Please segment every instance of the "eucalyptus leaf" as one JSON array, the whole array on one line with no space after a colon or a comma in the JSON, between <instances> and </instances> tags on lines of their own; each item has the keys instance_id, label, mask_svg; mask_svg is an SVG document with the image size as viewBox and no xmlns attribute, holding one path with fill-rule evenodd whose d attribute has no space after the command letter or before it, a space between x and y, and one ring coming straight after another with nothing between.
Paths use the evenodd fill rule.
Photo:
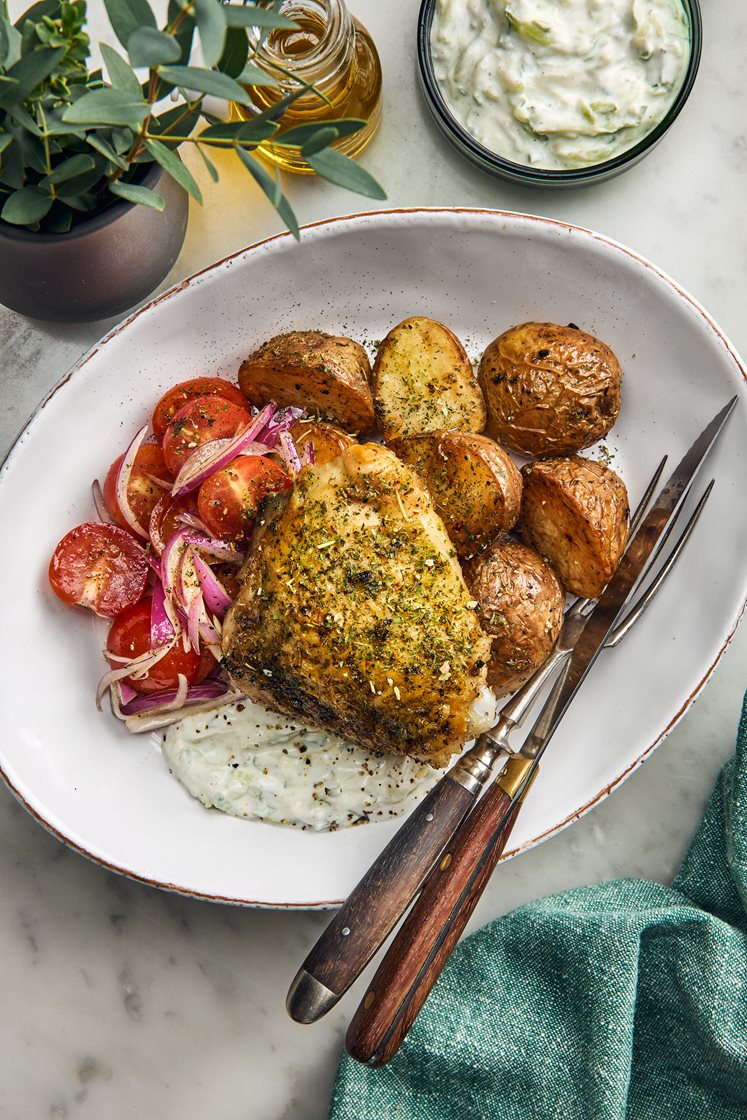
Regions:
<instances>
[{"instance_id":1,"label":"eucalyptus leaf","mask_svg":"<svg viewBox=\"0 0 747 1120\"><path fill-rule=\"evenodd\" d=\"M296 29L298 24L286 17L276 12L250 5L223 4L226 21L229 27L255 27L263 29Z\"/></svg>"},{"instance_id":2,"label":"eucalyptus leaf","mask_svg":"<svg viewBox=\"0 0 747 1120\"><path fill-rule=\"evenodd\" d=\"M15 191L7 198L0 214L3 220L13 225L31 225L37 223L48 213L53 201L48 192L38 186L28 186Z\"/></svg>"},{"instance_id":3,"label":"eucalyptus leaf","mask_svg":"<svg viewBox=\"0 0 747 1120\"><path fill-rule=\"evenodd\" d=\"M250 105L251 101L248 94L238 82L226 74L214 71L208 71L191 66L160 67L160 75L175 85L188 90L195 90L244 105Z\"/></svg>"},{"instance_id":4,"label":"eucalyptus leaf","mask_svg":"<svg viewBox=\"0 0 747 1120\"><path fill-rule=\"evenodd\" d=\"M367 171L354 161L335 149L327 148L314 154L305 157L309 165L323 178L337 185L366 196L381 200L387 197L383 189Z\"/></svg>"},{"instance_id":5,"label":"eucalyptus leaf","mask_svg":"<svg viewBox=\"0 0 747 1120\"><path fill-rule=\"evenodd\" d=\"M200 205L203 200L200 189L194 178L177 153L164 145L160 141L149 139L146 143L146 148L165 171L191 195Z\"/></svg>"},{"instance_id":6,"label":"eucalyptus leaf","mask_svg":"<svg viewBox=\"0 0 747 1120\"><path fill-rule=\"evenodd\" d=\"M139 29L147 27L157 29L156 19L146 0L104 0L108 18L114 32L122 46L127 50L130 36Z\"/></svg>"},{"instance_id":7,"label":"eucalyptus leaf","mask_svg":"<svg viewBox=\"0 0 747 1120\"><path fill-rule=\"evenodd\" d=\"M278 126L276 122L268 120L249 120L245 121L222 122L209 126L200 133L200 140L210 144L225 146L233 144L256 144L272 136L277 132Z\"/></svg>"},{"instance_id":8,"label":"eucalyptus leaf","mask_svg":"<svg viewBox=\"0 0 747 1120\"><path fill-rule=\"evenodd\" d=\"M153 69L165 64L178 62L181 57L181 47L174 36L150 27L142 27L134 31L128 41L128 54L132 67L145 67Z\"/></svg>"},{"instance_id":9,"label":"eucalyptus leaf","mask_svg":"<svg viewBox=\"0 0 747 1120\"><path fill-rule=\"evenodd\" d=\"M71 197L77 197L89 191L98 186L106 166L103 161L91 169L83 172L59 184L56 188L56 195L66 201Z\"/></svg>"},{"instance_id":10,"label":"eucalyptus leaf","mask_svg":"<svg viewBox=\"0 0 747 1120\"><path fill-rule=\"evenodd\" d=\"M143 205L158 211L163 211L165 207L164 199L155 190L138 185L115 180L109 183L109 189L112 194L129 202Z\"/></svg>"},{"instance_id":11,"label":"eucalyptus leaf","mask_svg":"<svg viewBox=\"0 0 747 1120\"><path fill-rule=\"evenodd\" d=\"M219 174L215 166L203 150L202 145L198 143L196 146L198 152L201 157L206 168L213 182L216 183L219 181Z\"/></svg>"},{"instance_id":12,"label":"eucalyptus leaf","mask_svg":"<svg viewBox=\"0 0 747 1120\"><path fill-rule=\"evenodd\" d=\"M63 113L63 120L71 124L107 125L127 125L137 130L149 113L149 107L143 100L126 91L109 88L103 88L83 95Z\"/></svg>"},{"instance_id":13,"label":"eucalyptus leaf","mask_svg":"<svg viewBox=\"0 0 747 1120\"><path fill-rule=\"evenodd\" d=\"M108 161L122 170L127 171L129 166L126 160L120 155L115 150L106 138L101 133L89 131L86 136L86 142L97 151L105 157Z\"/></svg>"},{"instance_id":14,"label":"eucalyptus leaf","mask_svg":"<svg viewBox=\"0 0 747 1120\"><path fill-rule=\"evenodd\" d=\"M262 165L248 153L238 148L239 157L270 201L289 230L296 239L300 239L299 227L294 213L290 205L280 189L279 180L272 177Z\"/></svg>"},{"instance_id":15,"label":"eucalyptus leaf","mask_svg":"<svg viewBox=\"0 0 747 1120\"><path fill-rule=\"evenodd\" d=\"M22 37L19 31L5 18L0 18L0 67L7 69L15 64L21 57L21 51Z\"/></svg>"},{"instance_id":16,"label":"eucalyptus leaf","mask_svg":"<svg viewBox=\"0 0 747 1120\"><path fill-rule=\"evenodd\" d=\"M142 97L142 89L140 81L127 61L121 57L117 51L105 43L101 43L100 47L111 85L115 88L131 93L136 97Z\"/></svg>"},{"instance_id":17,"label":"eucalyptus leaf","mask_svg":"<svg viewBox=\"0 0 747 1120\"><path fill-rule=\"evenodd\" d=\"M220 0L195 0L195 15L203 57L206 66L211 67L215 66L223 52L227 26L225 12Z\"/></svg>"},{"instance_id":18,"label":"eucalyptus leaf","mask_svg":"<svg viewBox=\"0 0 747 1120\"><path fill-rule=\"evenodd\" d=\"M0 107L20 104L39 85L50 75L64 54L64 48L51 48L41 47L20 58L7 72L7 77L12 80L0 88Z\"/></svg>"},{"instance_id":19,"label":"eucalyptus leaf","mask_svg":"<svg viewBox=\"0 0 747 1120\"><path fill-rule=\"evenodd\" d=\"M16 122L28 133L36 137L41 137L43 134L36 122L25 108L21 104L9 106L7 111L10 117Z\"/></svg>"},{"instance_id":20,"label":"eucalyptus leaf","mask_svg":"<svg viewBox=\"0 0 747 1120\"><path fill-rule=\"evenodd\" d=\"M241 83L260 86L275 86L278 84L276 79L270 74L250 61L245 66L238 78Z\"/></svg>"},{"instance_id":21,"label":"eucalyptus leaf","mask_svg":"<svg viewBox=\"0 0 747 1120\"><path fill-rule=\"evenodd\" d=\"M55 166L52 171L41 180L42 185L58 184L78 176L93 169L96 165L94 160L91 156L83 154L77 154L63 161Z\"/></svg>"},{"instance_id":22,"label":"eucalyptus leaf","mask_svg":"<svg viewBox=\"0 0 747 1120\"><path fill-rule=\"evenodd\" d=\"M283 131L277 136L276 143L282 145L302 147L310 141L322 130L333 129L335 133L334 139L353 134L365 126L366 122L359 119L349 118L350 119L327 120L322 126L317 122L297 125Z\"/></svg>"},{"instance_id":23,"label":"eucalyptus leaf","mask_svg":"<svg viewBox=\"0 0 747 1120\"><path fill-rule=\"evenodd\" d=\"M191 109L184 104L180 104L157 117L151 119L148 125L148 136L155 136L170 147L178 146L182 139L189 136L199 122L201 114L199 105ZM171 139L169 133L173 130L176 140Z\"/></svg>"},{"instance_id":24,"label":"eucalyptus leaf","mask_svg":"<svg viewBox=\"0 0 747 1120\"><path fill-rule=\"evenodd\" d=\"M223 52L217 63L217 69L233 78L237 78L242 72L248 59L249 47L248 37L243 29L234 27L227 28Z\"/></svg>"}]
</instances>

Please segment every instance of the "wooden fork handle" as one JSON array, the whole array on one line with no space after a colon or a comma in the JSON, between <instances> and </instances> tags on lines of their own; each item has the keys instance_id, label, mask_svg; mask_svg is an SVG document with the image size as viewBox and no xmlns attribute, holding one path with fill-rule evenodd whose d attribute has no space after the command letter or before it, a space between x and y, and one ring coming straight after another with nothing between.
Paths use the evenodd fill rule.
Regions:
<instances>
[{"instance_id":1,"label":"wooden fork handle","mask_svg":"<svg viewBox=\"0 0 747 1120\"><path fill-rule=\"evenodd\" d=\"M388 950L350 1024L346 1039L346 1049L353 1058L370 1066L382 1066L396 1054L463 931L503 851L521 806L498 783L494 783L464 822L427 880L422 891Z\"/></svg>"},{"instance_id":2,"label":"wooden fork handle","mask_svg":"<svg viewBox=\"0 0 747 1120\"><path fill-rule=\"evenodd\" d=\"M355 888L342 908L338 911L308 955L291 986L286 1003L288 1012L294 1020L305 1023L315 1022L329 1011L358 976L399 920L475 800L475 795L447 775L443 777L411 814Z\"/></svg>"}]
</instances>

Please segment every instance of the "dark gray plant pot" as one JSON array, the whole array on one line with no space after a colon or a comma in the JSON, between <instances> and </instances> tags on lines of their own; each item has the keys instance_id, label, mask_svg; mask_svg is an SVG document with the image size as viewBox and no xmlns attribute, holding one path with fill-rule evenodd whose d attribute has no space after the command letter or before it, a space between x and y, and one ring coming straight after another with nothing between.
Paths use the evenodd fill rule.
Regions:
<instances>
[{"instance_id":1,"label":"dark gray plant pot","mask_svg":"<svg viewBox=\"0 0 747 1120\"><path fill-rule=\"evenodd\" d=\"M31 318L64 322L77 322L100 319L119 314L139 302L156 287L174 265L185 238L188 213L188 196L182 187L155 165L148 168L140 183L158 190L166 202L164 212L119 201L110 208L63 235L35 233L0 221L0 303Z\"/></svg>"}]
</instances>

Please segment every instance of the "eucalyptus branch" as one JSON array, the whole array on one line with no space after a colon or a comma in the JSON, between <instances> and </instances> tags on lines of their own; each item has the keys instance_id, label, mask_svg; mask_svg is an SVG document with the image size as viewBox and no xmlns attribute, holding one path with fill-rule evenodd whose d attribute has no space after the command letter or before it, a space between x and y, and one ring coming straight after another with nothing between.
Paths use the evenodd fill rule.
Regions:
<instances>
[{"instance_id":1,"label":"eucalyptus branch","mask_svg":"<svg viewBox=\"0 0 747 1120\"><path fill-rule=\"evenodd\" d=\"M49 0L43 7L34 5L15 27L8 20L7 0L0 0L0 221L61 234L119 198L163 210L163 198L141 182L144 168L155 162L197 201L202 202L201 188L179 154L178 147L189 144L199 152L212 179L219 178L205 151L231 149L295 235L298 225L279 184L279 172L269 173L253 154L265 143L298 147L319 174L349 189L380 198L384 192L365 170L329 145L363 126L362 120L330 120L278 130L289 107L300 97L311 95L330 105L328 97L313 84L298 78L276 61L259 57L259 49L273 27L288 28L276 2L270 6L205 0L180 0L160 28L146 0L103 0L119 49L101 44L105 73L89 70L85 0ZM261 111L252 100L250 89L263 84L257 70L264 70L268 87L277 85L276 77L290 80L294 87ZM203 108L206 95L240 106L244 120L223 121ZM203 64L191 63L195 35L202 48ZM184 101L169 109L165 96L176 89ZM261 28L256 41L248 33L252 25ZM135 71L147 71L144 82ZM200 120L208 127L197 132Z\"/></svg>"}]
</instances>

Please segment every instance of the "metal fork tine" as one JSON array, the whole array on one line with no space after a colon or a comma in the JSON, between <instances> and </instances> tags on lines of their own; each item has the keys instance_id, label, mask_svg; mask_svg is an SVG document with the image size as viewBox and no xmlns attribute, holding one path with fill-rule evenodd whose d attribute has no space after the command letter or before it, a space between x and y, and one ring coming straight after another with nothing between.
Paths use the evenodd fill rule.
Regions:
<instances>
[{"instance_id":1,"label":"metal fork tine","mask_svg":"<svg viewBox=\"0 0 747 1120\"><path fill-rule=\"evenodd\" d=\"M628 532L628 540L631 540L644 517L662 474L668 458L668 456L664 455L652 477L639 503L630 520Z\"/></svg>"},{"instance_id":2,"label":"metal fork tine","mask_svg":"<svg viewBox=\"0 0 747 1120\"><path fill-rule=\"evenodd\" d=\"M647 589L620 625L613 630L604 647L613 649L625 636L642 615L655 596L660 587L681 554L700 517L714 485L715 480L711 480L681 533L667 559ZM657 554L662 550L658 549Z\"/></svg>"}]
</instances>

